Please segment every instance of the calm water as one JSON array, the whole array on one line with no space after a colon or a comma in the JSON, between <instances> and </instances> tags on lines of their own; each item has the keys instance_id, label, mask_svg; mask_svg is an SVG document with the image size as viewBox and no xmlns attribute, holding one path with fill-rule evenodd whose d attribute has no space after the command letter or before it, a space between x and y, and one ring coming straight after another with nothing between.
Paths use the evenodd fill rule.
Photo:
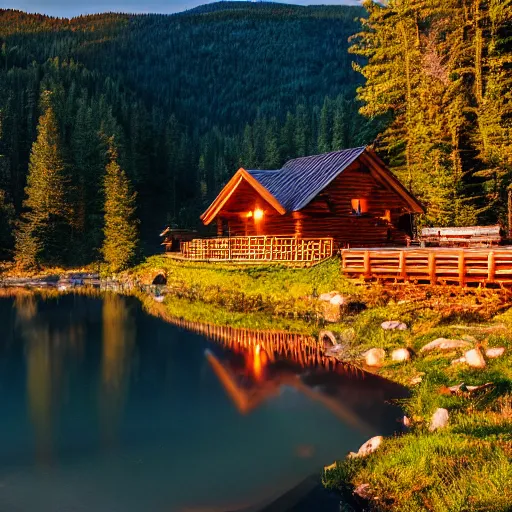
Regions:
<instances>
[{"instance_id":1,"label":"calm water","mask_svg":"<svg viewBox=\"0 0 512 512\"><path fill-rule=\"evenodd\" d=\"M384 402L402 393L399 387L357 372L334 373L302 368L278 359L272 363L265 354L234 354L202 337L178 329L144 313L136 300L108 294L103 299L72 295L46 300L24 293L13 298L0 298L0 511L92 511L96 512L237 510L278 495L323 466L359 447L371 435L389 433L397 428L398 411Z\"/></svg>"}]
</instances>

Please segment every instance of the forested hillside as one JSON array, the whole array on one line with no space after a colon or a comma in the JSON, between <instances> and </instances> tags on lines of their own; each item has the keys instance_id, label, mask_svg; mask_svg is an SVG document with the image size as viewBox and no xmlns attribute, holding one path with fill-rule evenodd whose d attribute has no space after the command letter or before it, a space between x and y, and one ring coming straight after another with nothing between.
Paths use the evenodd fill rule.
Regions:
<instances>
[{"instance_id":1,"label":"forested hillside","mask_svg":"<svg viewBox=\"0 0 512 512\"><path fill-rule=\"evenodd\" d=\"M354 90L363 80L352 68L347 39L361 28L357 20L365 11L356 7L304 7L265 3L220 2L175 15L139 15L105 14L66 20L8 10L0 11L0 109L1 113L0 234L4 255L14 247L8 223L23 214L30 155L39 118L43 113L42 94L56 116L67 203L71 206L68 221L72 245L66 252L66 261L72 263L97 259L103 236L104 177L107 160L106 140L113 137L120 165L137 193L137 211L143 240L155 244L158 230L168 222L194 227L202 210L238 166L277 168L287 158L369 142L377 135L376 123L359 116Z\"/></svg>"}]
</instances>

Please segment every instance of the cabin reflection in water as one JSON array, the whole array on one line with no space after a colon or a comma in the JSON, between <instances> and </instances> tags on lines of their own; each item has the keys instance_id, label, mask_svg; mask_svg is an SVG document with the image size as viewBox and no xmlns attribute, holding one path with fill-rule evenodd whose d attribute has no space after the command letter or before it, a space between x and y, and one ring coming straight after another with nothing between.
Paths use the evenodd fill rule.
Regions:
<instances>
[{"instance_id":1,"label":"cabin reflection in water","mask_svg":"<svg viewBox=\"0 0 512 512\"><path fill-rule=\"evenodd\" d=\"M372 435L381 423L393 424L393 419L398 419L400 411L398 407L394 407L389 404L389 400L405 397L408 391L396 384L348 365L338 365L335 370L327 371L320 365L305 367L291 361L276 358L274 354L269 354L257 344L254 348L241 350L234 352L224 352L218 356L211 350L205 350L205 356L228 396L241 414L247 414L261 406L266 401L280 394L283 387L291 388L310 399L319 403L344 423L361 432Z\"/></svg>"}]
</instances>

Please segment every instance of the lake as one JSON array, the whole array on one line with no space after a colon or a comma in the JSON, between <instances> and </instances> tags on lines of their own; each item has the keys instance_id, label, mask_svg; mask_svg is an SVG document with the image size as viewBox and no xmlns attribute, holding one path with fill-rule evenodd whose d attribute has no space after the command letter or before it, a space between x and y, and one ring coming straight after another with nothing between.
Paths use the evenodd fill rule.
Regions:
<instances>
[{"instance_id":1,"label":"lake","mask_svg":"<svg viewBox=\"0 0 512 512\"><path fill-rule=\"evenodd\" d=\"M0 409L2 413L0 445L0 511L36 511L40 512L233 511L268 502L335 460L355 450L372 435L391 433L398 428L399 409L387 402L404 394L401 387L349 367L332 373L320 368L302 366L260 351L232 351L201 336L183 330L145 313L135 298L111 294L96 297L68 294L46 299L21 289L14 297L0 298Z\"/></svg>"}]
</instances>

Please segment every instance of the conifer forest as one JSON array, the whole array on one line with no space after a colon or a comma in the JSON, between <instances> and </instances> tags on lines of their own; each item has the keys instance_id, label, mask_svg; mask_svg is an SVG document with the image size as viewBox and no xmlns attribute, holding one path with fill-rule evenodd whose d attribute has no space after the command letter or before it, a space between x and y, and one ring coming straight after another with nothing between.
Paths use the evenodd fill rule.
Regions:
<instances>
[{"instance_id":1,"label":"conifer forest","mask_svg":"<svg viewBox=\"0 0 512 512\"><path fill-rule=\"evenodd\" d=\"M141 255L158 251L158 233L168 224L200 230L199 215L239 167L277 169L290 158L371 144L396 175L428 207L422 225L451 226L507 222L507 203L512 180L512 0L389 0L383 3L366 0L361 7L337 6L296 6L268 3L219 2L174 15L103 14L63 19L8 10L0 10L0 258L13 259L23 265L81 265L107 258L115 269L125 267Z\"/></svg>"}]
</instances>

